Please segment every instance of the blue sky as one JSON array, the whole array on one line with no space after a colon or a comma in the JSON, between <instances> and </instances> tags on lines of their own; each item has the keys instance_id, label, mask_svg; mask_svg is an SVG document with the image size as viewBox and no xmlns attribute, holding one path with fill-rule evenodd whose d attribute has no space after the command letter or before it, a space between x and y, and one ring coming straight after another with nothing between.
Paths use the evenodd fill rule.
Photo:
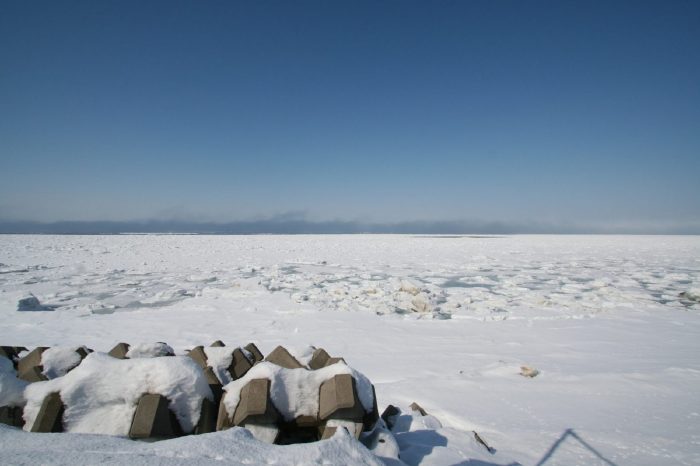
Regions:
<instances>
[{"instance_id":1,"label":"blue sky","mask_svg":"<svg viewBox=\"0 0 700 466\"><path fill-rule=\"evenodd\" d=\"M250 2L32 1L1 3L0 16L0 220L81 221L174 220L212 222L264 219L336 220L385 223L423 221L493 221L516 224L576 225L584 230L700 231L700 2L454 2L316 2L262 1Z\"/></svg>"}]
</instances>

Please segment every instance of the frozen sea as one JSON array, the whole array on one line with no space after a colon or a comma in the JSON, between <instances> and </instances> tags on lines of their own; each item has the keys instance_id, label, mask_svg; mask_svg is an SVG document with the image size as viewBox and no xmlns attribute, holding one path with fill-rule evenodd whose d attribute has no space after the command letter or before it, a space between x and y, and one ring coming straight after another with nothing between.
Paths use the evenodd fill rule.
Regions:
<instances>
[{"instance_id":1,"label":"frozen sea","mask_svg":"<svg viewBox=\"0 0 700 466\"><path fill-rule=\"evenodd\" d=\"M232 346L255 342L265 354L281 343L293 349L320 345L369 377L376 387L380 411L389 404L405 409L416 400L438 422L415 424L396 434L403 463L411 465L621 465L700 464L700 236L442 236L364 235L254 236L145 235L82 236L1 235L0 248L0 344L25 346L82 345L104 352L120 341L132 343L166 341L178 352L219 339ZM42 434L27 434L4 428L0 430L0 463L81 461L75 456L76 444L92 449L88 462L160 462L190 448L188 463L235 462L220 432L147 448L139 443L67 434L53 434L55 448L47 447ZM333 439L339 445L305 446L307 450L260 447L250 461L281 464L330 461L349 441ZM41 302L36 311L18 311L18 302L31 294ZM491 454L473 440L474 430L496 450ZM540 371L533 379L519 375L522 365ZM213 461L210 449L222 449ZM357 452L358 462L372 462Z\"/></svg>"}]
</instances>

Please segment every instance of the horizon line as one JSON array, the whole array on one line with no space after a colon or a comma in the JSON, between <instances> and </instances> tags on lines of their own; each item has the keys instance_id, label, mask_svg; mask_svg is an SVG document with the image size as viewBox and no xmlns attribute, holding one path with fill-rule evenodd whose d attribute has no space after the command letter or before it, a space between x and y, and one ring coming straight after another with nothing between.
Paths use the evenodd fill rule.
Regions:
<instances>
[{"instance_id":1,"label":"horizon line","mask_svg":"<svg viewBox=\"0 0 700 466\"><path fill-rule=\"evenodd\" d=\"M224 222L172 220L133 220L129 221L107 220L92 221L86 220L66 220L46 222L27 220L0 220L0 234L39 234L94 235L160 234L185 235L254 235L391 234L414 235L519 235L532 234L559 235L700 235L700 225L695 223L667 226L631 225L612 225L556 224L536 222L473 221L459 220L427 221L423 220L392 222L366 222L346 220L334 220L318 221L302 219L284 219L270 218L261 220L243 220Z\"/></svg>"}]
</instances>

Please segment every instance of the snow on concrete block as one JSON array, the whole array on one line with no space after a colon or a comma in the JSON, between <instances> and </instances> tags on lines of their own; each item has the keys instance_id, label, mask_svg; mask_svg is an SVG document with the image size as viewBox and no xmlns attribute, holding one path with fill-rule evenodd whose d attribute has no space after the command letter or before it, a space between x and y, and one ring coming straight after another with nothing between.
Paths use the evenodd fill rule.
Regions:
<instances>
[{"instance_id":1,"label":"snow on concrete block","mask_svg":"<svg viewBox=\"0 0 700 466\"><path fill-rule=\"evenodd\" d=\"M255 363L260 362L264 360L264 357L262 353L255 344L251 342L244 347L245 350L252 354L253 358L253 363Z\"/></svg>"},{"instance_id":2,"label":"snow on concrete block","mask_svg":"<svg viewBox=\"0 0 700 466\"><path fill-rule=\"evenodd\" d=\"M22 358L18 360L17 365L17 369L20 374L27 371L32 367L41 365L42 356L43 352L49 348L47 347L37 347Z\"/></svg>"},{"instance_id":3,"label":"snow on concrete block","mask_svg":"<svg viewBox=\"0 0 700 466\"><path fill-rule=\"evenodd\" d=\"M22 408L18 406L11 407L9 406L2 406L0 409L0 423L16 427L22 427L24 423L22 415Z\"/></svg>"},{"instance_id":4,"label":"snow on concrete block","mask_svg":"<svg viewBox=\"0 0 700 466\"><path fill-rule=\"evenodd\" d=\"M204 350L203 346L197 346L188 351L188 356L194 360L202 369L207 369L207 356Z\"/></svg>"},{"instance_id":5,"label":"snow on concrete block","mask_svg":"<svg viewBox=\"0 0 700 466\"><path fill-rule=\"evenodd\" d=\"M310 369L315 370L319 369L327 365L328 361L331 357L323 348L317 348L313 353L308 365Z\"/></svg>"},{"instance_id":6,"label":"snow on concrete block","mask_svg":"<svg viewBox=\"0 0 700 466\"><path fill-rule=\"evenodd\" d=\"M211 344L210 347L224 347L226 346L221 340L217 340Z\"/></svg>"},{"instance_id":7,"label":"snow on concrete block","mask_svg":"<svg viewBox=\"0 0 700 466\"><path fill-rule=\"evenodd\" d=\"M325 367L338 363L340 363L347 364L343 357L330 357L326 362Z\"/></svg>"},{"instance_id":8,"label":"snow on concrete block","mask_svg":"<svg viewBox=\"0 0 700 466\"><path fill-rule=\"evenodd\" d=\"M64 410L64 405L61 399L60 394L56 392L52 392L44 398L38 413L31 428L31 432L39 432L46 433L63 431L63 425L62 418Z\"/></svg>"},{"instance_id":9,"label":"snow on concrete block","mask_svg":"<svg viewBox=\"0 0 700 466\"><path fill-rule=\"evenodd\" d=\"M127 359L127 354L129 350L130 344L121 342L116 345L107 354L118 359Z\"/></svg>"},{"instance_id":10,"label":"snow on concrete block","mask_svg":"<svg viewBox=\"0 0 700 466\"><path fill-rule=\"evenodd\" d=\"M229 372L233 380L239 379L245 375L252 366L252 364L240 348L236 348L232 354L232 360L231 364L228 369L228 373Z\"/></svg>"},{"instance_id":11,"label":"snow on concrete block","mask_svg":"<svg viewBox=\"0 0 700 466\"><path fill-rule=\"evenodd\" d=\"M131 359L136 358L151 358L173 356L175 355L173 348L166 343L162 342L157 342L155 343L148 343L132 345L126 354L126 357Z\"/></svg>"},{"instance_id":12,"label":"snow on concrete block","mask_svg":"<svg viewBox=\"0 0 700 466\"><path fill-rule=\"evenodd\" d=\"M40 366L33 366L26 370L18 374L18 378L27 382L31 383L49 380L43 373L43 367L39 365Z\"/></svg>"},{"instance_id":13,"label":"snow on concrete block","mask_svg":"<svg viewBox=\"0 0 700 466\"><path fill-rule=\"evenodd\" d=\"M129 438L173 437L179 434L179 427L168 407L169 404L167 398L158 394L145 394L139 399L129 432Z\"/></svg>"},{"instance_id":14,"label":"snow on concrete block","mask_svg":"<svg viewBox=\"0 0 700 466\"><path fill-rule=\"evenodd\" d=\"M265 361L270 362L284 368L291 369L303 368L304 366L282 346L277 346L265 359Z\"/></svg>"},{"instance_id":15,"label":"snow on concrete block","mask_svg":"<svg viewBox=\"0 0 700 466\"><path fill-rule=\"evenodd\" d=\"M59 346L54 346L43 352L41 356L41 361L42 373L49 379L53 379L64 375L79 365L88 354L87 348L83 347Z\"/></svg>"},{"instance_id":16,"label":"snow on concrete block","mask_svg":"<svg viewBox=\"0 0 700 466\"><path fill-rule=\"evenodd\" d=\"M319 400L319 419L326 420L331 418L357 421L361 423L365 414L365 410L359 400L357 395L354 378L349 374L339 374L321 384Z\"/></svg>"}]
</instances>

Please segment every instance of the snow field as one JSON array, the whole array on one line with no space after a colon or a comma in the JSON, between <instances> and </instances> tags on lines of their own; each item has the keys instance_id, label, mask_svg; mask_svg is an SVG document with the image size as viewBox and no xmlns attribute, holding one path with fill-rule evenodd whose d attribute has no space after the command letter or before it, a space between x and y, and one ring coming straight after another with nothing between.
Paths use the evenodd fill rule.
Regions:
<instances>
[{"instance_id":1,"label":"snow field","mask_svg":"<svg viewBox=\"0 0 700 466\"><path fill-rule=\"evenodd\" d=\"M573 465L606 464L600 457L617 465L700 464L700 412L696 401L700 386L700 348L697 291L700 287L700 237L522 236L495 238L444 238L359 236L115 236L103 237L51 236L3 236L0 244L0 344L26 346L83 345L104 352L121 340L132 344L165 341L177 352L220 338L230 347L253 342L266 354L279 344L289 348L322 347L366 375L376 388L380 412L389 404L401 407L407 417L396 437L404 464L420 465L536 463ZM10 445L15 465L23 449L36 448L36 458L75 458L69 447L56 447L54 456L30 435L4 429L0 435L2 445ZM219 441L224 432L186 440L220 448L215 453L194 453L195 462L238 461ZM146 447L139 443L123 455L141 452L156 463L166 451L183 455L179 440ZM91 456L104 459L113 440L65 436L54 444L94 441ZM295 457L269 446L254 447L242 441L243 457L254 450L265 463L271 450L278 461ZM18 302L30 292L53 311L17 312ZM426 421L407 414L412 401L418 401L439 424L424 425ZM492 455L474 440L474 430L497 451ZM322 441L310 454L319 461L328 453ZM519 375L523 365L541 371L534 379ZM370 464L362 452L355 464ZM7 380L0 366L0 384Z\"/></svg>"}]
</instances>

